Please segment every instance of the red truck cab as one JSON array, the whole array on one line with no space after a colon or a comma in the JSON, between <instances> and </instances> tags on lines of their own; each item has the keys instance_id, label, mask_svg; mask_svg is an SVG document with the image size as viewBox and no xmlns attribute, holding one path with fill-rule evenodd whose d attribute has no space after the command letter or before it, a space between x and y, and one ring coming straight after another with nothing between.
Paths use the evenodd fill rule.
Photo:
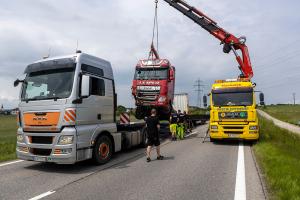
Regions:
<instances>
[{"instance_id":1,"label":"red truck cab","mask_svg":"<svg viewBox=\"0 0 300 200\"><path fill-rule=\"evenodd\" d=\"M144 60L140 60L137 65L136 68L132 86L132 94L135 100L136 108L136 119L142 119L150 114L150 110L153 108L157 109L160 119L168 119L171 111L172 111L172 107L174 95L175 81L175 69L167 59L148 59Z\"/></svg>"}]
</instances>

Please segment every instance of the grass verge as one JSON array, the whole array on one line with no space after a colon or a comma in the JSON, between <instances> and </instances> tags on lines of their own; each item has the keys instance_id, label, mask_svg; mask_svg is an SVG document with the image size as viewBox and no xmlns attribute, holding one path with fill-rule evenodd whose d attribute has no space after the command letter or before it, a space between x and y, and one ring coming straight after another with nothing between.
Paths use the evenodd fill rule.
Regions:
<instances>
[{"instance_id":1,"label":"grass verge","mask_svg":"<svg viewBox=\"0 0 300 200\"><path fill-rule=\"evenodd\" d=\"M262 107L262 110L266 112L272 116L280 120L290 123L294 124L299 125L298 123L300 122L300 105L272 105L270 106Z\"/></svg>"},{"instance_id":2,"label":"grass verge","mask_svg":"<svg viewBox=\"0 0 300 200\"><path fill-rule=\"evenodd\" d=\"M0 162L15 159L16 157L15 148L16 150L16 133L17 129L16 118L15 116L6 116L0 115Z\"/></svg>"},{"instance_id":3,"label":"grass verge","mask_svg":"<svg viewBox=\"0 0 300 200\"><path fill-rule=\"evenodd\" d=\"M268 186L271 197L271 199L287 199L300 200L300 137L283 129L281 129L276 126L271 122L261 117L260 120L260 142L254 146L254 151L257 158L259 164L263 172L266 177L266 181Z\"/></svg>"}]
</instances>

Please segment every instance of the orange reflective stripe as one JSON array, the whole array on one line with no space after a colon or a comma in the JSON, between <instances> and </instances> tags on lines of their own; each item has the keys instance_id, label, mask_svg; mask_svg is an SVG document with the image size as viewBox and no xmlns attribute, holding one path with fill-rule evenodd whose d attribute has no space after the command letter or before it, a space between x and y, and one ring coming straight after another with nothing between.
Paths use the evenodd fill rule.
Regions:
<instances>
[{"instance_id":1,"label":"orange reflective stripe","mask_svg":"<svg viewBox=\"0 0 300 200\"><path fill-rule=\"evenodd\" d=\"M66 122L69 122L69 120L65 114L64 119Z\"/></svg>"},{"instance_id":2,"label":"orange reflective stripe","mask_svg":"<svg viewBox=\"0 0 300 200\"><path fill-rule=\"evenodd\" d=\"M69 114L70 112L76 119L76 115L75 110L68 110Z\"/></svg>"},{"instance_id":3,"label":"orange reflective stripe","mask_svg":"<svg viewBox=\"0 0 300 200\"><path fill-rule=\"evenodd\" d=\"M75 117L73 117L67 110L65 114L70 120L71 121L75 121Z\"/></svg>"}]
</instances>

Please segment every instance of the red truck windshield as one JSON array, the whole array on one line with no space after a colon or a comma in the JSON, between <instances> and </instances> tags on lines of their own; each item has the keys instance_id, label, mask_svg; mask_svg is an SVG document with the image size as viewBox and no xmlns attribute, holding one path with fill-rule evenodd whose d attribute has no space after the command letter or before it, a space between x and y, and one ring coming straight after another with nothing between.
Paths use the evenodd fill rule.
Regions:
<instances>
[{"instance_id":1,"label":"red truck windshield","mask_svg":"<svg viewBox=\"0 0 300 200\"><path fill-rule=\"evenodd\" d=\"M149 68L147 69L136 69L135 75L134 78L136 80L166 80L168 77L168 69L161 69Z\"/></svg>"}]
</instances>

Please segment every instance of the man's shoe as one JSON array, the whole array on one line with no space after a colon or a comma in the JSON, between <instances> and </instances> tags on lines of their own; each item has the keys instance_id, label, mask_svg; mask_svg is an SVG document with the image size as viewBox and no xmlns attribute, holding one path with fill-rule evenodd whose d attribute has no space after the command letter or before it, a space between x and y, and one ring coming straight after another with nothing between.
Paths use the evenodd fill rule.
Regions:
<instances>
[{"instance_id":1,"label":"man's shoe","mask_svg":"<svg viewBox=\"0 0 300 200\"><path fill-rule=\"evenodd\" d=\"M164 156L159 156L158 155L157 160L163 160L164 158Z\"/></svg>"},{"instance_id":2,"label":"man's shoe","mask_svg":"<svg viewBox=\"0 0 300 200\"><path fill-rule=\"evenodd\" d=\"M147 162L150 162L151 160L152 159L148 157L147 160Z\"/></svg>"}]
</instances>

